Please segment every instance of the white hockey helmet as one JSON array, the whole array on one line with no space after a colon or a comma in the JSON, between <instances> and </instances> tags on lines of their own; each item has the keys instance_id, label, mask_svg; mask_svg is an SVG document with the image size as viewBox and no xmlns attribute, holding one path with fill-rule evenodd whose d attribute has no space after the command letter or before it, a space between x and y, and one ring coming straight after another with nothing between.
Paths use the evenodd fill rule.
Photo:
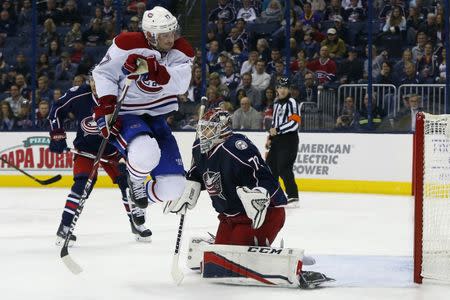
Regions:
<instances>
[{"instance_id":1,"label":"white hockey helmet","mask_svg":"<svg viewBox=\"0 0 450 300\"><path fill-rule=\"evenodd\" d=\"M153 46L157 45L158 34L174 32L178 31L178 22L176 18L171 13L171 12L164 8L159 6L156 6L152 9L144 12L142 19L142 29L144 33L149 32L151 35L150 42Z\"/></svg>"}]
</instances>

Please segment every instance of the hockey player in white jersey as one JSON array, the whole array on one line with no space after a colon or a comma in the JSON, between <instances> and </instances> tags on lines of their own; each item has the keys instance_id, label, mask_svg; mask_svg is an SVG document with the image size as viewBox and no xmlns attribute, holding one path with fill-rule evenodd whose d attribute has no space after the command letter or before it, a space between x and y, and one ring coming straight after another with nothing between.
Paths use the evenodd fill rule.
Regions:
<instances>
[{"instance_id":1,"label":"hockey player in white jersey","mask_svg":"<svg viewBox=\"0 0 450 300\"><path fill-rule=\"evenodd\" d=\"M130 32L122 33L115 37L105 56L92 72L96 84L99 104L94 110L94 116L103 136L108 138L111 126L122 127L113 144L127 157L127 165L131 198L136 205L142 208L147 207L148 203L177 199L181 196L185 183L184 170L178 146L165 120L164 115L178 109L177 95L183 94L187 91L191 77L191 70L194 52L187 40L178 36L178 21L166 8L156 7L145 12L142 19L142 32ZM119 114L117 124L108 124L108 115L112 114L116 106L118 96L123 88L126 76L136 71L140 60L145 60L148 66L148 73L134 77L134 82L130 85ZM154 178L145 185L144 181L149 174Z\"/></svg>"}]
</instances>

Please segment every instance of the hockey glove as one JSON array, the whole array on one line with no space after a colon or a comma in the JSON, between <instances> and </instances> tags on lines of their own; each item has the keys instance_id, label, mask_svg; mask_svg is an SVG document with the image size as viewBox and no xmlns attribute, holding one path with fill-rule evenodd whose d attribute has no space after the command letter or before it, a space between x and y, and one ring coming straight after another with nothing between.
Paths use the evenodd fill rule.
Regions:
<instances>
[{"instance_id":1,"label":"hockey glove","mask_svg":"<svg viewBox=\"0 0 450 300\"><path fill-rule=\"evenodd\" d=\"M201 184L195 181L187 180L185 186L182 196L178 200L168 201L165 205L163 211L166 215L168 212L179 214L186 214L187 209L193 209L196 204L201 191Z\"/></svg>"},{"instance_id":2,"label":"hockey glove","mask_svg":"<svg viewBox=\"0 0 450 300\"><path fill-rule=\"evenodd\" d=\"M58 128L53 130L50 133L50 143L49 148L51 152L62 154L67 147L65 130L62 128Z\"/></svg>"},{"instance_id":3,"label":"hockey glove","mask_svg":"<svg viewBox=\"0 0 450 300\"><path fill-rule=\"evenodd\" d=\"M243 205L247 215L252 221L252 228L257 229L261 227L264 222L267 210L270 204L270 197L266 189L261 187L257 187L250 189L244 186L245 187L236 187L236 191Z\"/></svg>"},{"instance_id":4,"label":"hockey glove","mask_svg":"<svg viewBox=\"0 0 450 300\"><path fill-rule=\"evenodd\" d=\"M109 119L108 115L112 114L115 109L117 101L117 97L113 95L107 95L98 99L98 106L94 107L94 118L97 124L97 126L101 134L104 138L108 138L110 134L110 126L115 124L109 124Z\"/></svg>"},{"instance_id":5,"label":"hockey glove","mask_svg":"<svg viewBox=\"0 0 450 300\"><path fill-rule=\"evenodd\" d=\"M122 72L126 75L128 75L135 72L138 68L138 59L141 59L146 60L146 57L138 54L130 54L126 60L122 67ZM138 76L135 77L137 78L129 78L132 79L137 79Z\"/></svg>"},{"instance_id":6,"label":"hockey glove","mask_svg":"<svg viewBox=\"0 0 450 300\"><path fill-rule=\"evenodd\" d=\"M160 64L157 60L155 56L151 56L146 58L147 63L148 67L148 79L155 82L160 85L164 85L168 83L170 79L170 75L167 71L166 67Z\"/></svg>"}]
</instances>

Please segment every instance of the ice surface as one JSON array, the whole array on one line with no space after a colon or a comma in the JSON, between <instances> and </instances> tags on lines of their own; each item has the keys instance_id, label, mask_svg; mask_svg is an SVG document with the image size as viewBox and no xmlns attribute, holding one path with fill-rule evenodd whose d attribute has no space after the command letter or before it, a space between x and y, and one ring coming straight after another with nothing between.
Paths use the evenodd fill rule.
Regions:
<instances>
[{"instance_id":1,"label":"ice surface","mask_svg":"<svg viewBox=\"0 0 450 300\"><path fill-rule=\"evenodd\" d=\"M292 289L234 286L215 284L204 281L197 275L184 267L187 236L204 235L208 232L214 233L218 222L207 197L203 195L197 207L187 215L181 257L185 278L181 286L174 286L170 276L170 271L179 217L172 215L162 215L162 206L151 206L148 214L149 220L148 224L153 232L153 242L149 244L135 242L131 234L128 222L121 202L119 189L95 189L80 218L75 231L78 237L77 246L70 249L71 256L85 269L78 277L70 273L61 262L59 255L60 249L54 245L56 231L68 189L42 188L5 189L0 189L0 299L52 300L57 299L95 300L184 299L191 300L252 299L277 299L281 300L298 299L359 299L450 299L450 286L425 284L421 286L411 284L412 227L413 221L411 197L351 194L301 193L301 208L288 210L286 223L275 244L283 237L286 247L304 248L308 254L316 258L318 265L308 268L324 272L338 280L333 287L309 291Z\"/></svg>"}]
</instances>

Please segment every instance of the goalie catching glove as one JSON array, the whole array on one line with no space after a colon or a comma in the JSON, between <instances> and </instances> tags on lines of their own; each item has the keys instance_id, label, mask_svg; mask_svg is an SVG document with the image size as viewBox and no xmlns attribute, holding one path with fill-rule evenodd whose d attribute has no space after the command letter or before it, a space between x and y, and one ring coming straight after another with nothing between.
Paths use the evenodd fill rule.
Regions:
<instances>
[{"instance_id":1,"label":"goalie catching glove","mask_svg":"<svg viewBox=\"0 0 450 300\"><path fill-rule=\"evenodd\" d=\"M257 187L250 189L247 187L236 187L236 191L243 205L247 215L252 221L252 228L257 229L261 227L264 222L267 210L270 204L270 196L268 192L265 188L261 187Z\"/></svg>"},{"instance_id":2,"label":"goalie catching glove","mask_svg":"<svg viewBox=\"0 0 450 300\"><path fill-rule=\"evenodd\" d=\"M193 209L196 204L201 191L201 184L196 181L186 180L185 188L182 195L179 199L167 202L164 207L163 211L166 215L168 212L185 215L187 210L188 209Z\"/></svg>"}]
</instances>

